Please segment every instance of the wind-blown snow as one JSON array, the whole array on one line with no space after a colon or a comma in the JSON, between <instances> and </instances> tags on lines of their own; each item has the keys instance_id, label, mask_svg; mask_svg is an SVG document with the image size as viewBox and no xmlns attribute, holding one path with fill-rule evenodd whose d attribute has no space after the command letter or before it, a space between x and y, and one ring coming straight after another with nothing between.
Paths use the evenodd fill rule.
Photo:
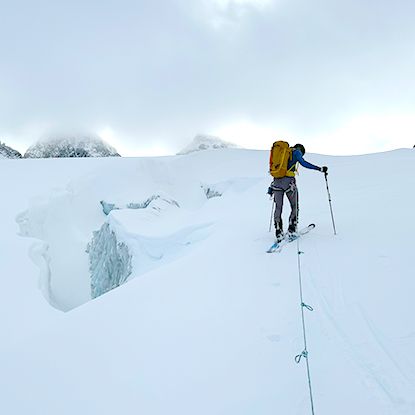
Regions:
<instances>
[{"instance_id":1,"label":"wind-blown snow","mask_svg":"<svg viewBox=\"0 0 415 415\"><path fill-rule=\"evenodd\" d=\"M310 414L304 361L297 366L293 358L303 350L296 245L287 245L281 254L265 254L274 237L268 232L271 204L266 193L270 180L267 174L268 152L231 149L198 153L182 157L135 159L0 160L0 176L14 179L3 187L8 200L3 209L0 239L2 290L0 307L4 337L0 345L0 410L8 414L40 413L45 414L221 414ZM412 260L414 221L402 219L402 203L406 212L414 211L415 154L411 149L356 157L307 156L312 163L329 166L329 180L338 234L333 234L323 174L301 169L298 181L300 192L300 224L316 223L316 228L301 240L304 301L315 309L306 313L309 355L316 413L398 415L415 413L415 358L411 352L415 345L412 299L415 286ZM110 262L117 243L126 248L119 263L110 269L119 270L131 261L131 274L123 273L113 286L128 282L91 301L91 259L85 249L93 240L93 231L103 239L95 245L97 255ZM42 290L47 300L70 312L60 313L48 305L35 286L38 271L25 254L34 241L37 245L34 254L42 267ZM20 231L30 238L18 237L12 219L19 212ZM111 272L95 279L111 284ZM101 201L116 206L105 215ZM145 206L139 205L155 195L162 195ZM178 205L160 202L173 199ZM391 171L384 166L399 166ZM142 208L130 209L132 203Z\"/></svg>"}]
</instances>

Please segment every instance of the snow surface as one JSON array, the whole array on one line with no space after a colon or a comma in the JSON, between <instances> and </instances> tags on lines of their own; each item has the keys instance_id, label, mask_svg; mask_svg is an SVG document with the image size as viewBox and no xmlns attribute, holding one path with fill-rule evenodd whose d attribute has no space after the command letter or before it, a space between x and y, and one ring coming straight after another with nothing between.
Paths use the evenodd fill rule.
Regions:
<instances>
[{"instance_id":1,"label":"snow surface","mask_svg":"<svg viewBox=\"0 0 415 415\"><path fill-rule=\"evenodd\" d=\"M207 135L203 135L199 134L199 135L195 136L192 142L177 154L180 155L184 155L199 151L216 149L235 148L239 147L235 144L231 143L214 136Z\"/></svg>"},{"instance_id":2,"label":"snow surface","mask_svg":"<svg viewBox=\"0 0 415 415\"><path fill-rule=\"evenodd\" d=\"M29 148L24 155L25 158L59 158L72 157L76 158L83 157L105 157L120 156L115 149L103 141L99 136L93 135L57 135L43 138Z\"/></svg>"},{"instance_id":3,"label":"snow surface","mask_svg":"<svg viewBox=\"0 0 415 415\"><path fill-rule=\"evenodd\" d=\"M310 414L305 363L296 364L293 357L303 350L295 244L288 245L281 254L265 254L274 237L268 232L271 204L266 193L270 180L267 173L268 152L232 149L165 158L10 160L0 160L0 177L4 177L0 240L2 291L0 304L2 335L0 364L0 412L7 414L257 414ZM415 225L410 216L415 207L415 151L399 150L387 153L350 157L307 156L312 163L329 166L329 178L338 235L333 236L324 178L319 172L301 170L299 178L301 226L314 221L318 227L301 240L304 300L316 311L305 313L316 414L415 414L415 325L413 321L412 298L415 286L412 260ZM126 245L132 261L127 283L91 301L91 259L86 251L96 231L111 230L118 243ZM104 258L110 251L104 242L95 246ZM27 255L28 250L40 268L40 290L36 286L39 270ZM117 206L105 215L101 201ZM144 207L142 203L155 195L161 195Z\"/></svg>"}]
</instances>

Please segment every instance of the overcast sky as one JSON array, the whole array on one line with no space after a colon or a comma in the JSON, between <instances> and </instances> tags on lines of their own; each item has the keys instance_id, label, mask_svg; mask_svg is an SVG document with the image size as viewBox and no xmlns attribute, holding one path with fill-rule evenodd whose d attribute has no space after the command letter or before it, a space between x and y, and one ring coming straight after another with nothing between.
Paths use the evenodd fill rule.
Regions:
<instances>
[{"instance_id":1,"label":"overcast sky","mask_svg":"<svg viewBox=\"0 0 415 415\"><path fill-rule=\"evenodd\" d=\"M45 133L71 131L99 133L123 155L146 155L171 154L180 150L198 133L212 134L249 148L268 148L275 139L304 143L308 151L330 154L354 154L415 145L415 0L186 0L0 0L0 140L22 152Z\"/></svg>"}]
</instances>

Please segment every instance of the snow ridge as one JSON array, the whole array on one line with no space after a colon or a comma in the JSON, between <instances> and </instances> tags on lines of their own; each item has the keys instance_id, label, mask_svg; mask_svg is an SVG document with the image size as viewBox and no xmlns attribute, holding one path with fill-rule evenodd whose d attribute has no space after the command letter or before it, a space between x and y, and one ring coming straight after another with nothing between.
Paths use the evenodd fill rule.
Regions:
<instances>
[{"instance_id":1,"label":"snow ridge","mask_svg":"<svg viewBox=\"0 0 415 415\"><path fill-rule=\"evenodd\" d=\"M45 139L39 141L28 149L23 157L28 158L54 158L77 157L107 157L120 156L115 148L104 142L99 136L93 135L73 135L71 136L55 136Z\"/></svg>"}]
</instances>

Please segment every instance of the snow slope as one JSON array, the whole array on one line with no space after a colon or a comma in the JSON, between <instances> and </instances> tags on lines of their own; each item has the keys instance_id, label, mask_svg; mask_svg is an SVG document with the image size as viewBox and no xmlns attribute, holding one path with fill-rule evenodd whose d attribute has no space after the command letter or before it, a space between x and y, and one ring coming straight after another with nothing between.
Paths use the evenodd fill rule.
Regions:
<instances>
[{"instance_id":1,"label":"snow slope","mask_svg":"<svg viewBox=\"0 0 415 415\"><path fill-rule=\"evenodd\" d=\"M304 361L297 366L293 358L303 350L298 284L296 246L291 244L280 254L265 254L274 237L268 231L271 204L267 196L267 152L230 149L165 158L137 159L0 160L0 177L13 177L1 218L2 325L4 334L0 357L0 411L9 414L139 414L310 414ZM324 178L319 172L301 170L299 180L302 225L314 222L318 226L300 242L305 300L316 311L305 313L316 414L415 414L415 325L412 320L412 294L415 286L412 262L414 223L409 217L414 207L415 158L413 150L399 150L387 153L350 157L307 156L312 163L328 165L338 236L333 236ZM89 302L89 257L85 251L93 233L107 224L128 247L133 260L129 282ZM13 221L16 214L27 233L39 237L36 259L42 267L43 298L35 286L37 270L25 255L33 240L16 236L17 226ZM156 204L143 209L128 208L157 193L179 205ZM106 215L99 201L111 203L119 208ZM44 297L55 307L72 311L63 314L47 304Z\"/></svg>"}]
</instances>

